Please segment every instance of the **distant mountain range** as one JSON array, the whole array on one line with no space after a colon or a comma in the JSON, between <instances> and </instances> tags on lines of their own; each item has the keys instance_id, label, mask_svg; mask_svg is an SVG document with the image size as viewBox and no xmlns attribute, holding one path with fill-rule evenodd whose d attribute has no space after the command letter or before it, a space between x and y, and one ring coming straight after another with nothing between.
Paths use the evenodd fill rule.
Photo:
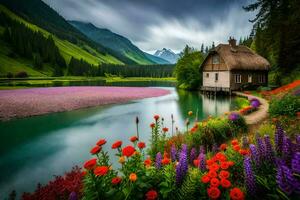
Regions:
<instances>
[{"instance_id":1,"label":"distant mountain range","mask_svg":"<svg viewBox=\"0 0 300 200\"><path fill-rule=\"evenodd\" d=\"M168 61L173 64L176 63L180 56L179 55L175 53L170 49L163 48L162 50L157 50L154 54L154 56L156 56L163 59Z\"/></svg>"},{"instance_id":2,"label":"distant mountain range","mask_svg":"<svg viewBox=\"0 0 300 200\"><path fill-rule=\"evenodd\" d=\"M110 48L128 58L140 64L151 64L155 63L160 64L170 64L169 62L161 58L150 55L144 52L134 45L130 40L123 36L117 34L107 29L97 27L91 23L89 23L78 21L69 21L70 24L80 31L90 39L97 43L98 43L108 48Z\"/></svg>"}]
</instances>

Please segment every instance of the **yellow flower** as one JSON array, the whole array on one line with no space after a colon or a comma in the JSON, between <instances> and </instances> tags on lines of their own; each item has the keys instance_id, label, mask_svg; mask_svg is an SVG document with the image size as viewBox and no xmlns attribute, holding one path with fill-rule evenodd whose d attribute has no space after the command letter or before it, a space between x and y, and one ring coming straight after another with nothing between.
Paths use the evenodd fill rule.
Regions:
<instances>
[{"instance_id":1,"label":"yellow flower","mask_svg":"<svg viewBox=\"0 0 300 200\"><path fill-rule=\"evenodd\" d=\"M123 164L124 162L125 164L125 157L123 156L122 155L119 159L119 163Z\"/></svg>"},{"instance_id":2,"label":"yellow flower","mask_svg":"<svg viewBox=\"0 0 300 200\"><path fill-rule=\"evenodd\" d=\"M137 175L135 173L131 173L129 177L129 180L133 182L135 182L137 179Z\"/></svg>"},{"instance_id":3,"label":"yellow flower","mask_svg":"<svg viewBox=\"0 0 300 200\"><path fill-rule=\"evenodd\" d=\"M188 113L189 116L192 116L193 114L192 110L191 112L190 110Z\"/></svg>"}]
</instances>

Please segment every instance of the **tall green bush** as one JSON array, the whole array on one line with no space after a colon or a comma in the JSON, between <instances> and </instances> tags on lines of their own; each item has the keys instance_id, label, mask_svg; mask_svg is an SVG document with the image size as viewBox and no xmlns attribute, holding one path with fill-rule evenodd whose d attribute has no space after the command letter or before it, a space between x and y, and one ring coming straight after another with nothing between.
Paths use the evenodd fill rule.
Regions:
<instances>
[{"instance_id":1,"label":"tall green bush","mask_svg":"<svg viewBox=\"0 0 300 200\"><path fill-rule=\"evenodd\" d=\"M297 112L300 112L300 98L296 96L288 94L281 98L282 99L273 98L270 103L269 112L271 116L272 117L276 117L282 115L290 116L291 117L295 116Z\"/></svg>"}]
</instances>

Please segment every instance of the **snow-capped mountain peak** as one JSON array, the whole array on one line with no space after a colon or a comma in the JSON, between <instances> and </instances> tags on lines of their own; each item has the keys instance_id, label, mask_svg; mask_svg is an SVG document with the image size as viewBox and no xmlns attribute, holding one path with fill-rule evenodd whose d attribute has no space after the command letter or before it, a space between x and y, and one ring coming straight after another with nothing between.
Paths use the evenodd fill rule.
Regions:
<instances>
[{"instance_id":1,"label":"snow-capped mountain peak","mask_svg":"<svg viewBox=\"0 0 300 200\"><path fill-rule=\"evenodd\" d=\"M156 56L164 59L170 62L171 63L176 63L179 57L179 55L178 55L171 50L171 49L164 48L161 50L157 50L154 54L154 56Z\"/></svg>"}]
</instances>

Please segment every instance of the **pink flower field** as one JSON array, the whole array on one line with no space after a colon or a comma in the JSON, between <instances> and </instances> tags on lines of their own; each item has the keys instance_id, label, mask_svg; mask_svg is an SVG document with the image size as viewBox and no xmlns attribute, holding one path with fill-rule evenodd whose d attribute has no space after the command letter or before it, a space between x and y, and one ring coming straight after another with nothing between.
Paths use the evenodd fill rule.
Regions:
<instances>
[{"instance_id":1,"label":"pink flower field","mask_svg":"<svg viewBox=\"0 0 300 200\"><path fill-rule=\"evenodd\" d=\"M18 118L45 114L55 112L59 112L95 106L117 103L123 103L132 100L165 95L171 93L168 90L156 88L134 87L52 87L48 88L37 88L13 90L0 90L0 120L7 120L13 118Z\"/></svg>"}]
</instances>

